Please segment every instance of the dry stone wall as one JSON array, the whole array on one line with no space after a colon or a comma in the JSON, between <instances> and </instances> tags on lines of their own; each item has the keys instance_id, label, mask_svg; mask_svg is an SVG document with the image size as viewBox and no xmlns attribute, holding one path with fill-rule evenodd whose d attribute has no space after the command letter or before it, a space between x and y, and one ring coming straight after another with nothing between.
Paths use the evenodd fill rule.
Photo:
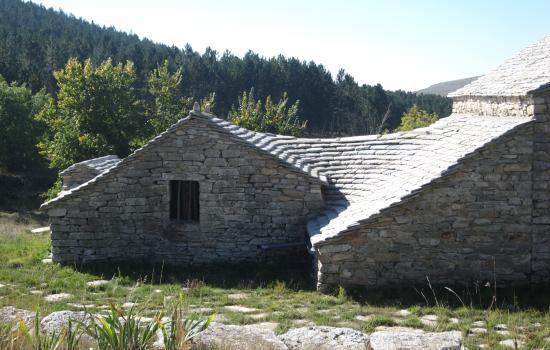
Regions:
<instances>
[{"instance_id":1,"label":"dry stone wall","mask_svg":"<svg viewBox=\"0 0 550 350\"><path fill-rule=\"evenodd\" d=\"M548 213L543 219L537 219L533 216L548 205L548 191L537 207L533 208L533 185L533 144L534 121L520 126L488 144L454 168L452 172L426 186L419 192L409 197L398 205L388 208L356 229L344 234L339 238L318 246L318 287L322 290L337 285L362 285L377 287L415 283L425 283L425 276L429 276L432 282L451 285L470 284L474 281L492 280L495 276L500 284L526 283L540 271L550 267L547 235L533 235L533 221L546 222Z\"/></svg>"},{"instance_id":2,"label":"dry stone wall","mask_svg":"<svg viewBox=\"0 0 550 350\"><path fill-rule=\"evenodd\" d=\"M123 260L142 260L181 264L255 261L268 258L258 246L265 244L303 242L302 249L306 249L306 220L322 210L321 182L284 165L280 161L253 148L198 117L192 117L173 130L128 158L124 162L76 193L51 204L48 211L51 219L53 260L66 263ZM185 180L198 181L200 189L200 222L174 222L169 219L169 180ZM278 250L270 253L269 258L277 258L286 254L288 250Z\"/></svg>"},{"instance_id":3,"label":"dry stone wall","mask_svg":"<svg viewBox=\"0 0 550 350\"><path fill-rule=\"evenodd\" d=\"M533 140L534 142L533 183L533 252L533 265L532 263L533 274L532 278L534 282L547 281L550 277L550 89L535 96L534 101L534 107L535 119Z\"/></svg>"}]
</instances>

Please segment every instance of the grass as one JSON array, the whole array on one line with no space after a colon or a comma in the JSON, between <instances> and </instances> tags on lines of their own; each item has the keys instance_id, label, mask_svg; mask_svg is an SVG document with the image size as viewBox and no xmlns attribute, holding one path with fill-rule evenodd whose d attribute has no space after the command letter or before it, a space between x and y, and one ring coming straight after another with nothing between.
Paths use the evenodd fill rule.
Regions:
<instances>
[{"instance_id":1,"label":"grass","mask_svg":"<svg viewBox=\"0 0 550 350\"><path fill-rule=\"evenodd\" d=\"M496 306L488 309L491 299L491 290L484 291L479 288L476 293L466 289L457 291L465 305L460 304L452 293L446 293L443 288L434 289L438 300L436 305L430 290L423 286L427 301L412 288L372 291L339 289L334 295L325 295L314 291L308 270L292 269L281 271L250 269L219 269L214 273L208 269L175 269L165 266L143 266L136 271L135 266L98 267L92 271L54 264L44 264L40 261L49 254L49 234L30 234L28 228L41 226L40 217L1 214L0 219L0 262L0 306L11 306L36 311L42 315L61 310L87 310L93 313L107 312L110 304L122 305L131 301L140 315L153 317L168 304L181 297L181 308L186 315L201 317L214 316L214 320L229 324L251 324L263 322L277 322L276 333L283 333L290 328L308 325L323 325L353 328L371 333L379 326L403 326L433 331L459 330L463 332L466 347L473 350L483 343L498 350L501 339L517 339L523 341L526 348L550 349L550 313L548 308L550 295L547 290L517 290L499 291ZM472 322L481 320L486 322L488 333L468 336ZM46 302L44 296L56 293L70 293L72 297L64 301ZM246 313L227 309L231 305L239 305L256 310ZM108 283L94 288L87 286L87 282L104 278ZM421 319L427 315L437 315L439 320L434 324L428 325ZM494 327L499 324L507 324L510 335L503 336ZM402 317L395 314L403 308L411 313Z\"/></svg>"}]
</instances>

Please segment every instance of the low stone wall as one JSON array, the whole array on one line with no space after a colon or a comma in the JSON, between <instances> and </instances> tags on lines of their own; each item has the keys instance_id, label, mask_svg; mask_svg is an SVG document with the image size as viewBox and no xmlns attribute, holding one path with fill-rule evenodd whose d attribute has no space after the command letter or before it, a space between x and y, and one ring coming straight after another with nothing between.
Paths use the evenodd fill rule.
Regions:
<instances>
[{"instance_id":1,"label":"low stone wall","mask_svg":"<svg viewBox=\"0 0 550 350\"><path fill-rule=\"evenodd\" d=\"M425 276L429 276L432 283L452 285L469 284L473 282L497 279L499 285L529 282L536 270L550 267L548 260L541 262L537 257L548 257L548 241L534 240L533 231L533 137L534 121L523 125L485 146L482 150L467 158L450 173L430 184L398 205L387 209L358 228L332 241L317 246L318 258L318 286L321 290L336 286L364 285L373 287L400 286L426 282ZM533 256L533 249L542 251ZM544 248L536 246L543 243Z\"/></svg>"},{"instance_id":2,"label":"low stone wall","mask_svg":"<svg viewBox=\"0 0 550 350\"><path fill-rule=\"evenodd\" d=\"M229 134L210 125L208 121L193 117L183 122L179 128L168 133L125 160L93 183L75 193L48 206L48 212L51 218L53 260L63 263L123 260L141 260L181 264L258 261L266 258L259 246L265 244L303 242L302 250L306 249L306 220L320 211L324 205L319 181L286 166L276 159L232 138ZM200 191L200 222L174 222L169 219L169 180L199 181ZM289 251L283 249L270 252L269 258L284 255Z\"/></svg>"},{"instance_id":3,"label":"low stone wall","mask_svg":"<svg viewBox=\"0 0 550 350\"><path fill-rule=\"evenodd\" d=\"M465 114L470 113L478 115L503 116L520 116L531 117L534 113L533 99L529 96L462 96L453 98L453 113L461 113Z\"/></svg>"}]
</instances>

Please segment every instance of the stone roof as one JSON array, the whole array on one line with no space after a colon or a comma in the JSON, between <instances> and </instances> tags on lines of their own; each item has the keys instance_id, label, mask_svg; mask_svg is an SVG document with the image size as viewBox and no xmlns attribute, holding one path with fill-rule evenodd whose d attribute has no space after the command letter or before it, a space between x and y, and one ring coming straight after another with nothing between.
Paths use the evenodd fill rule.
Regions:
<instances>
[{"instance_id":1,"label":"stone roof","mask_svg":"<svg viewBox=\"0 0 550 350\"><path fill-rule=\"evenodd\" d=\"M337 138L299 138L255 132L235 126L227 121L212 116L211 121L261 149L274 155L314 176L327 181L329 185L326 192L327 208L325 212L309 222L307 227L313 244L328 240L364 222L382 210L401 201L405 197L419 190L425 185L439 178L468 155L474 152L492 140L520 125L533 119L524 117L503 117L481 116L469 114L455 114L440 120L428 127L400 133Z\"/></svg>"},{"instance_id":2,"label":"stone roof","mask_svg":"<svg viewBox=\"0 0 550 350\"><path fill-rule=\"evenodd\" d=\"M308 222L307 228L312 244L322 243L364 223L382 210L400 202L406 197L417 192L432 181L441 177L465 158L492 140L533 119L524 117L499 117L468 114L454 114L438 121L429 127L391 134L333 138L299 138L251 131L232 124L211 114L192 111L189 117L181 120L126 158L107 166L109 159L80 162L90 166L104 164L105 168L99 175L77 187L62 192L55 198L42 205L46 207L102 179L127 162L144 149L159 142L167 134L178 128L190 118L197 117L218 129L233 135L234 139L278 159L290 168L308 175L326 185L325 196L327 200L326 211Z\"/></svg>"},{"instance_id":3,"label":"stone roof","mask_svg":"<svg viewBox=\"0 0 550 350\"><path fill-rule=\"evenodd\" d=\"M109 155L101 157L83 161L72 165L67 168L59 173L60 176L64 176L76 171L80 168L84 168L90 170L99 174L115 166L120 160L118 156L114 155Z\"/></svg>"},{"instance_id":4,"label":"stone roof","mask_svg":"<svg viewBox=\"0 0 550 350\"><path fill-rule=\"evenodd\" d=\"M522 96L526 95L531 91L535 90L544 85L550 83L550 34L539 41L527 47L517 54L506 61L494 70L460 89L449 94L448 97L471 96Z\"/></svg>"}]
</instances>

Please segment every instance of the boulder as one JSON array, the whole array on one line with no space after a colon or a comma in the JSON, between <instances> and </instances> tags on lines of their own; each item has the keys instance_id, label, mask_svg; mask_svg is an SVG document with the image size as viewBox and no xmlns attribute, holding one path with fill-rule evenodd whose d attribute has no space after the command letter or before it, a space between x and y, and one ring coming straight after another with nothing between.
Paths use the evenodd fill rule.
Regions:
<instances>
[{"instance_id":1,"label":"boulder","mask_svg":"<svg viewBox=\"0 0 550 350\"><path fill-rule=\"evenodd\" d=\"M279 337L290 350L304 350L308 349L315 350L365 350L369 349L369 337L368 335L350 328L342 328L323 326L312 326L292 329Z\"/></svg>"},{"instance_id":2,"label":"boulder","mask_svg":"<svg viewBox=\"0 0 550 350\"><path fill-rule=\"evenodd\" d=\"M16 308L11 306L8 306L0 308L0 323L7 324L14 324L14 327L21 320L26 324L29 329L32 328L34 319L36 315L36 313L32 311L21 309Z\"/></svg>"},{"instance_id":3,"label":"boulder","mask_svg":"<svg viewBox=\"0 0 550 350\"><path fill-rule=\"evenodd\" d=\"M257 349L268 350L288 350L285 345L272 331L252 326L242 326L226 325L214 322L206 330L193 339L193 348L198 349L211 348L229 350L253 350Z\"/></svg>"},{"instance_id":4,"label":"boulder","mask_svg":"<svg viewBox=\"0 0 550 350\"><path fill-rule=\"evenodd\" d=\"M414 349L435 350L461 350L462 337L461 332L457 331L443 332L425 332L421 330L397 331L386 330L372 333L370 337L370 345L372 350L393 350L397 349L402 350Z\"/></svg>"},{"instance_id":5,"label":"boulder","mask_svg":"<svg viewBox=\"0 0 550 350\"><path fill-rule=\"evenodd\" d=\"M84 322L87 318L90 319L91 315L86 315L86 313L81 311L70 311L66 310L64 311L60 311L54 312L48 315L43 318L40 323L40 327L44 332L51 333L55 332L60 333L63 329L67 327L69 320L76 321L74 325L76 328L76 322Z\"/></svg>"}]
</instances>

